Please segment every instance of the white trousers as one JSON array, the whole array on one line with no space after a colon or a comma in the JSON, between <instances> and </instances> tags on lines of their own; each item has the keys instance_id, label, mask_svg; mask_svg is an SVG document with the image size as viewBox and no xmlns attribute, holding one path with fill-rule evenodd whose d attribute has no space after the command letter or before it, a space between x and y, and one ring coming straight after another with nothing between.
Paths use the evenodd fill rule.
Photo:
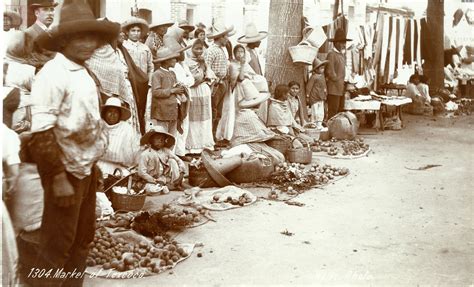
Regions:
<instances>
[{"instance_id":1,"label":"white trousers","mask_svg":"<svg viewBox=\"0 0 474 287\"><path fill-rule=\"evenodd\" d=\"M324 101L316 101L311 107L311 121L317 124L319 123L320 124L323 122L324 118L325 108Z\"/></svg>"}]
</instances>

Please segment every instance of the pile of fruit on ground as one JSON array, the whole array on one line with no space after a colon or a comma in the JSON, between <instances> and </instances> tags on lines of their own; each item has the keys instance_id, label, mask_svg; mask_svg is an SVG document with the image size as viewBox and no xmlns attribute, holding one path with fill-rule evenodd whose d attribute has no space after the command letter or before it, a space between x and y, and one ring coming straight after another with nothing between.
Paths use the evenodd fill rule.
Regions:
<instances>
[{"instance_id":1,"label":"pile of fruit on ground","mask_svg":"<svg viewBox=\"0 0 474 287\"><path fill-rule=\"evenodd\" d=\"M86 263L88 267L88 273L97 275L97 272L104 271L104 273L99 275L105 276L111 272L138 272L147 275L155 274L174 267L178 262L183 260L189 256L194 246L189 244L180 244L176 241L171 239L166 235L160 235L156 236L151 240L137 234L133 234L133 231L122 233L111 234L106 228L102 227L96 230L94 239L90 246L89 254Z\"/></svg>"},{"instance_id":2,"label":"pile of fruit on ground","mask_svg":"<svg viewBox=\"0 0 474 287\"><path fill-rule=\"evenodd\" d=\"M335 180L340 177L347 175L350 171L346 168L339 168L326 164L314 164L307 166L295 163L285 163L280 164L272 175L270 181L273 185L277 185L277 189L290 196L299 194L311 188L321 186L327 184L331 181ZM272 190L269 195L269 199L275 199L276 190Z\"/></svg>"},{"instance_id":3,"label":"pile of fruit on ground","mask_svg":"<svg viewBox=\"0 0 474 287\"><path fill-rule=\"evenodd\" d=\"M326 154L332 157L338 156L339 157L355 157L363 155L367 153L370 148L368 144L364 142L364 138L357 138L353 140L338 140L333 138L329 141L324 141L318 140L313 143L311 148L313 152Z\"/></svg>"}]
</instances>

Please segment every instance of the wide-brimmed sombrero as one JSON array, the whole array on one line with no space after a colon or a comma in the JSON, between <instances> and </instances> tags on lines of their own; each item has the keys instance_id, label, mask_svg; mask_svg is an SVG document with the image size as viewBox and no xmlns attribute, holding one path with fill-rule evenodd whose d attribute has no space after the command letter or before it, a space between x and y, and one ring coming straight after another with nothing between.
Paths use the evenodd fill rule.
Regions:
<instances>
[{"instance_id":1,"label":"wide-brimmed sombrero","mask_svg":"<svg viewBox=\"0 0 474 287\"><path fill-rule=\"evenodd\" d=\"M346 38L346 34L344 30L340 28L336 29L336 30L334 38L328 39L328 41L335 42L345 42L352 41L352 39L350 39Z\"/></svg>"},{"instance_id":2,"label":"wide-brimmed sombrero","mask_svg":"<svg viewBox=\"0 0 474 287\"><path fill-rule=\"evenodd\" d=\"M81 1L67 1L65 0L60 12L58 24L51 27L47 33L42 33L36 40L39 46L47 50L54 51L59 51L60 47L60 43L59 39L65 36L80 32L93 32L102 34L104 38L111 39L116 38L120 30L120 24L108 21L97 20L94 16L89 6Z\"/></svg>"},{"instance_id":3,"label":"wide-brimmed sombrero","mask_svg":"<svg viewBox=\"0 0 474 287\"><path fill-rule=\"evenodd\" d=\"M170 19L163 19L156 21L149 25L149 29L151 30L156 28L160 26L172 27L171 26L175 23Z\"/></svg>"},{"instance_id":4,"label":"wide-brimmed sombrero","mask_svg":"<svg viewBox=\"0 0 474 287\"><path fill-rule=\"evenodd\" d=\"M256 87L250 80L246 79L241 82L241 84L243 91L243 99L238 103L239 107L244 108L249 108L254 107L264 102L270 98L270 93L267 91L259 91Z\"/></svg>"},{"instance_id":5,"label":"wide-brimmed sombrero","mask_svg":"<svg viewBox=\"0 0 474 287\"><path fill-rule=\"evenodd\" d=\"M154 63L158 63L166 60L174 58L178 58L180 55L181 54L176 51L174 51L167 47L163 47L159 49L156 54L157 54L157 58L153 60Z\"/></svg>"},{"instance_id":6,"label":"wide-brimmed sombrero","mask_svg":"<svg viewBox=\"0 0 474 287\"><path fill-rule=\"evenodd\" d=\"M244 35L238 38L237 42L245 44L257 42L267 37L268 33L264 31L258 31L255 24L253 23L249 23L246 27Z\"/></svg>"},{"instance_id":7,"label":"wide-brimmed sombrero","mask_svg":"<svg viewBox=\"0 0 474 287\"><path fill-rule=\"evenodd\" d=\"M119 98L115 97L109 97L106 101L104 105L102 106L101 113L102 113L107 109L105 108L112 107L119 108L121 112L121 120L124 121L128 120L131 116L131 114L130 110L123 105L121 100Z\"/></svg>"},{"instance_id":8,"label":"wide-brimmed sombrero","mask_svg":"<svg viewBox=\"0 0 474 287\"><path fill-rule=\"evenodd\" d=\"M166 34L164 35L163 40L164 46L169 48L170 50L175 52L180 53L191 48L193 46L191 45L185 45L183 39L184 31L183 29L176 26L171 26L168 30Z\"/></svg>"},{"instance_id":9,"label":"wide-brimmed sombrero","mask_svg":"<svg viewBox=\"0 0 474 287\"><path fill-rule=\"evenodd\" d=\"M144 19L136 17L132 17L121 24L121 27L123 31L127 31L130 26L134 26L138 25L141 29L141 33L142 37L143 37L148 34L149 29L148 24Z\"/></svg>"},{"instance_id":10,"label":"wide-brimmed sombrero","mask_svg":"<svg viewBox=\"0 0 474 287\"><path fill-rule=\"evenodd\" d=\"M150 143L150 140L153 135L158 134L165 135L167 136L166 143L165 147L170 148L175 145L175 137L171 134L164 130L162 127L158 126L154 126L153 128L144 134L140 140L140 145L145 145Z\"/></svg>"},{"instance_id":11,"label":"wide-brimmed sombrero","mask_svg":"<svg viewBox=\"0 0 474 287\"><path fill-rule=\"evenodd\" d=\"M207 36L208 39L213 39L217 38L226 34L229 36L231 36L235 34L234 27L232 24L230 27L225 27L224 25L217 23L219 24L212 25L210 29L210 33Z\"/></svg>"},{"instance_id":12,"label":"wide-brimmed sombrero","mask_svg":"<svg viewBox=\"0 0 474 287\"><path fill-rule=\"evenodd\" d=\"M327 60L323 61L320 60L316 57L313 61L313 65L312 63L313 69L316 69L323 65L325 65L329 62Z\"/></svg>"},{"instance_id":13,"label":"wide-brimmed sombrero","mask_svg":"<svg viewBox=\"0 0 474 287\"><path fill-rule=\"evenodd\" d=\"M195 28L196 27L192 25L186 20L182 20L178 22L178 27L189 32L192 32Z\"/></svg>"},{"instance_id":14,"label":"wide-brimmed sombrero","mask_svg":"<svg viewBox=\"0 0 474 287\"><path fill-rule=\"evenodd\" d=\"M4 11L4 17L6 17L10 18L11 22L11 26L13 27L17 27L21 25L22 21L21 15L17 12L9 10L5 10L7 11Z\"/></svg>"}]
</instances>

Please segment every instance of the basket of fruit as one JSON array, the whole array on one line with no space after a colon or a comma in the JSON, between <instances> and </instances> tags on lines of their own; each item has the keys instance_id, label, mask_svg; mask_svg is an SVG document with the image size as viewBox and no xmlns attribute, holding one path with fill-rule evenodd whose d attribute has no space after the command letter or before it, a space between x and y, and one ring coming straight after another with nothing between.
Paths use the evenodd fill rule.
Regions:
<instances>
[{"instance_id":1,"label":"basket of fruit","mask_svg":"<svg viewBox=\"0 0 474 287\"><path fill-rule=\"evenodd\" d=\"M146 199L146 195L143 189L137 190L138 188L136 184L132 189L133 177L133 173L128 176L128 182L127 187L117 186L112 187L111 199L112 205L115 210L134 211L140 210L144 205Z\"/></svg>"},{"instance_id":2,"label":"basket of fruit","mask_svg":"<svg viewBox=\"0 0 474 287\"><path fill-rule=\"evenodd\" d=\"M314 140L319 140L320 136L320 134L321 130L317 128L315 124L314 123L310 123L304 126L305 132L305 134L312 138Z\"/></svg>"},{"instance_id":3,"label":"basket of fruit","mask_svg":"<svg viewBox=\"0 0 474 287\"><path fill-rule=\"evenodd\" d=\"M266 144L271 147L279 151L285 156L292 143L290 138L289 137L281 136L277 136L267 141L266 140Z\"/></svg>"},{"instance_id":4,"label":"basket of fruit","mask_svg":"<svg viewBox=\"0 0 474 287\"><path fill-rule=\"evenodd\" d=\"M291 142L291 147L287 152L287 158L289 162L306 164L311 162L312 160L312 151L309 144L303 139L299 137L295 137ZM294 148L294 141L298 139L304 146L301 148Z\"/></svg>"}]
</instances>

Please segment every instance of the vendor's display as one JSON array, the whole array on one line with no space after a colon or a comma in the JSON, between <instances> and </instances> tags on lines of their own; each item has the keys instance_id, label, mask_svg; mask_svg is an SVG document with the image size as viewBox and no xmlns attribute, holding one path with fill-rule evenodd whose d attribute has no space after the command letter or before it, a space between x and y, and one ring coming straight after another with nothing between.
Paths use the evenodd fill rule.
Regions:
<instances>
[{"instance_id":1,"label":"vendor's display","mask_svg":"<svg viewBox=\"0 0 474 287\"><path fill-rule=\"evenodd\" d=\"M285 156L288 150L291 146L291 138L288 136L283 135L279 135L267 141L266 142L267 145L279 151Z\"/></svg>"},{"instance_id":2,"label":"vendor's display","mask_svg":"<svg viewBox=\"0 0 474 287\"><path fill-rule=\"evenodd\" d=\"M132 223L135 216L136 215L132 212L115 212L115 213L110 219L103 222L104 227L113 228L126 229L130 229Z\"/></svg>"},{"instance_id":3,"label":"vendor's display","mask_svg":"<svg viewBox=\"0 0 474 287\"><path fill-rule=\"evenodd\" d=\"M90 251L86 263L88 267L86 272L97 277L102 277L120 279L136 278L153 275L164 271L173 268L176 264L189 257L194 247L194 244L180 244L176 241L172 240L166 235L157 236L152 240L132 232L118 233L111 234L106 228L100 228L96 231L94 240L90 245Z\"/></svg>"},{"instance_id":4,"label":"vendor's display","mask_svg":"<svg viewBox=\"0 0 474 287\"><path fill-rule=\"evenodd\" d=\"M456 100L457 106L457 110L455 110L454 114L457 115L470 115L474 110L474 100L472 99L461 99L457 101Z\"/></svg>"},{"instance_id":5,"label":"vendor's display","mask_svg":"<svg viewBox=\"0 0 474 287\"><path fill-rule=\"evenodd\" d=\"M347 175L350 171L346 168L339 168L326 164L323 165L319 164L314 164L308 167L302 164L290 163L284 163L277 167L275 172L271 178L271 183L276 184L278 189L282 192L285 192L290 195L295 195L309 189L327 184L331 181L336 179L339 177Z\"/></svg>"},{"instance_id":6,"label":"vendor's display","mask_svg":"<svg viewBox=\"0 0 474 287\"><path fill-rule=\"evenodd\" d=\"M358 158L367 155L370 150L369 144L365 143L364 138L358 138L351 140L338 140L333 138L329 141L323 141L319 140L315 142L312 146L312 151L318 154L318 156L322 156L326 155L335 158L347 158L349 159L354 158Z\"/></svg>"}]
</instances>

